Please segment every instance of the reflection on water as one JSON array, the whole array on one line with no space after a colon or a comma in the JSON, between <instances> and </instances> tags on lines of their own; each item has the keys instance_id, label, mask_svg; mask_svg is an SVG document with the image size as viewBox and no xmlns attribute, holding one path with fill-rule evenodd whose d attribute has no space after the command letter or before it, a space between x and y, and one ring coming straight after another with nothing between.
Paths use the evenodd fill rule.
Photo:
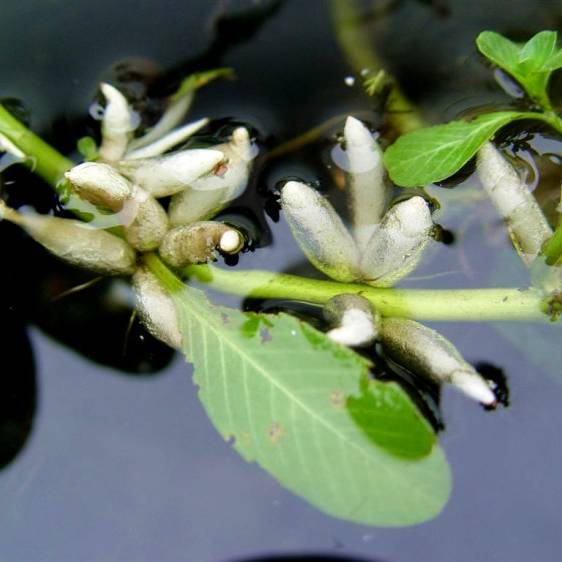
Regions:
<instances>
[{"instance_id":1,"label":"reflection on water","mask_svg":"<svg viewBox=\"0 0 562 562\"><path fill-rule=\"evenodd\" d=\"M0 224L7 273L1 276L4 348L2 375L4 403L0 418L3 507L0 512L2 554L9 559L252 559L264 552L340 552L372 559L503 560L554 559L560 546L557 524L559 476L562 453L557 431L561 390L557 382L559 358L550 347L528 347L535 330L527 324L519 326L520 334L503 339L490 325L435 325L455 342L472 363L487 362L502 368L509 378L512 407L491 416L446 390L437 410L437 397L428 390L425 408L448 427L441 435L455 474L455 495L441 517L418 528L396 531L365 529L326 518L286 492L254 466L246 465L214 432L199 405L185 365L134 323L130 326L130 294L120 285L105 281L53 302L57 295L92 278L57 263L7 224ZM97 124L83 118L100 76L119 77L141 96L145 87L155 98L172 90L179 78L194 69L232 64L240 78L234 82L216 85L198 98L194 116L219 115L254 124L268 147L277 146L335 115L364 110L374 124L379 118L372 101L362 95L358 79L351 88L343 80L350 73L333 39L325 1L261 3L245 17L253 2L183 3L171 0L159 3L66 3L56 0L6 8L2 49L3 95L20 97L32 111L32 123L65 151L73 150L73 139L95 132ZM365 2L366 27L387 65L428 118L441 122L482 103L506 102L472 48L473 36L486 27L518 38L555 25L559 7L553 2L449 2L388 2L382 18L377 10L384 3ZM240 256L240 267L291 270L302 258L283 221L273 224L263 212L264 203L279 179L292 175L328 184L331 173L318 155L333 142L327 133L316 143L262 164L250 191L227 212L262 236L254 252ZM455 243L426 258L419 276L461 269L461 275L416 282L416 286L464 286L513 285L513 276L498 260L507 243L488 204L479 202L459 212L442 214L441 224L455 235ZM559 142L539 133L512 145L513 154L542 175L536 195L551 215L560 193ZM18 170L7 170L3 187L13 205L32 204L42 212L54 207L53 196L41 183ZM135 69L115 62L133 57L144 60ZM110 373L163 374L157 377L106 376ZM32 334L33 352L22 326L40 326ZM29 437L36 402L35 375L38 380L38 411ZM225 5L233 13L229 18L217 17ZM469 192L470 178L454 194ZM61 18L48 17L54 8ZM272 229L271 241L263 226Z\"/></svg>"}]
</instances>

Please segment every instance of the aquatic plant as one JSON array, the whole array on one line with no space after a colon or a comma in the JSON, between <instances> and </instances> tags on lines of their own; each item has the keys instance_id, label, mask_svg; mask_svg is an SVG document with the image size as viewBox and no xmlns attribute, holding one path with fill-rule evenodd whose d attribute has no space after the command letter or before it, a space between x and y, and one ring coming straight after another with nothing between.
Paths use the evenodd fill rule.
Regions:
<instances>
[{"instance_id":1,"label":"aquatic plant","mask_svg":"<svg viewBox=\"0 0 562 562\"><path fill-rule=\"evenodd\" d=\"M76 165L57 152L0 106L0 146L55 187L64 207L78 216L74 219L19 212L1 203L0 216L21 226L39 243L66 262L103 274L131 276L140 313L149 331L173 348L181 348L192 365L200 398L217 430L249 461L257 462L288 488L327 513L364 524L394 526L414 524L437 515L448 500L451 485L449 468L433 427L403 386L372 376L375 344L388 362L434 384L451 384L488 407L497 405L493 383L480 375L448 340L418 320L556 320L560 310L561 227L553 229L516 170L489 140L504 125L517 119L536 119L562 133L562 123L547 95L549 75L562 64L554 32L541 32L522 47L488 31L479 36L478 47L491 61L513 76L528 94L531 111L497 112L405 134L383 154L368 127L353 117L347 118L342 146L347 159L346 192L351 218L349 229L330 202L308 183L290 180L281 187L280 205L296 240L313 265L332 280L309 279L275 272L226 270L209 265L220 253L230 255L243 251L247 238L242 230L213 217L246 189L256 151L247 128L234 128L229 141L206 148L173 150L207 124L206 119L182 126L195 91L210 80L229 73L223 69L189 76L169 99L166 110L153 128L136 136L139 120L123 93L107 83L99 87L105 99L99 148L93 139L82 139L79 145L87 161ZM540 272L531 288L431 290L396 289L391 286L414 271L437 232L432 215L434 202L418 191L393 203L385 167L393 183L409 188L446 179L477 154L479 179L506 225L516 249L526 265ZM254 298L281 298L318 305L324 317L319 329L291 314L248 313L211 304L204 292L181 279L197 281L215 289Z\"/></svg>"}]
</instances>

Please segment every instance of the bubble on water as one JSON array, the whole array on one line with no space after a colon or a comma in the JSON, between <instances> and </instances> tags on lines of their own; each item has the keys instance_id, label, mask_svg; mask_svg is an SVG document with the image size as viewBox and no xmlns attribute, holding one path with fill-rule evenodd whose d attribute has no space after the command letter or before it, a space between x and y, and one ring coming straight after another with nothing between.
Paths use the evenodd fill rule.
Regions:
<instances>
[{"instance_id":1,"label":"bubble on water","mask_svg":"<svg viewBox=\"0 0 562 562\"><path fill-rule=\"evenodd\" d=\"M89 113L92 118L96 120L102 120L104 115L105 111L104 107L98 102L93 102L89 107Z\"/></svg>"}]
</instances>

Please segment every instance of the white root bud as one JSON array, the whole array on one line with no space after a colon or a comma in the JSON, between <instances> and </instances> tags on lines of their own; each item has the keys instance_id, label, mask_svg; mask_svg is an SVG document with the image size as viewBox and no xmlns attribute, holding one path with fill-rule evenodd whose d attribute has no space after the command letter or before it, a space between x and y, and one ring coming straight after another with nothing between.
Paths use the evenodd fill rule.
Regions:
<instances>
[{"instance_id":1,"label":"white root bud","mask_svg":"<svg viewBox=\"0 0 562 562\"><path fill-rule=\"evenodd\" d=\"M385 179L385 172L382 159L382 152L368 129L358 120L350 116L346 120L344 132L346 147L346 152L349 161L348 178L348 198L351 214L354 235L360 248L364 248L376 229L376 225L380 222L385 210L389 194Z\"/></svg>"},{"instance_id":2,"label":"white root bud","mask_svg":"<svg viewBox=\"0 0 562 562\"><path fill-rule=\"evenodd\" d=\"M159 249L161 257L170 265L174 267L181 267L191 264L204 263L214 259L216 249L220 249L226 253L233 254L241 250L243 246L243 237L239 232L231 227L219 222L205 221L178 227L169 231L164 238Z\"/></svg>"},{"instance_id":3,"label":"white root bud","mask_svg":"<svg viewBox=\"0 0 562 562\"><path fill-rule=\"evenodd\" d=\"M408 200L398 203L387 212L365 248L361 259L361 271L363 279L374 286L389 286L410 273L417 266L426 247L431 239L430 234L433 227L430 210L426 201L421 196L414 196Z\"/></svg>"},{"instance_id":4,"label":"white root bud","mask_svg":"<svg viewBox=\"0 0 562 562\"><path fill-rule=\"evenodd\" d=\"M369 302L363 296L352 294L343 294L332 298L328 301L323 310L325 319L335 327L327 332L327 336L334 341L343 345L355 347L368 345L374 341L378 332L379 317Z\"/></svg>"},{"instance_id":5,"label":"white root bud","mask_svg":"<svg viewBox=\"0 0 562 562\"><path fill-rule=\"evenodd\" d=\"M453 344L437 332L413 320L396 318L384 318L381 323L379 338L387 355L398 364L402 365L414 373L427 378L438 384L451 384L468 396L487 406L496 405L497 399L489 384L471 365L466 362Z\"/></svg>"},{"instance_id":6,"label":"white root bud","mask_svg":"<svg viewBox=\"0 0 562 562\"><path fill-rule=\"evenodd\" d=\"M240 127L234 130L230 142L213 147L214 150L220 150L224 155L225 160L224 171L205 176L193 182L183 191L177 194L172 198L169 209L170 222L175 226L183 225L211 218L222 209L231 201L243 193L247 186L250 172L251 162L256 153L255 148L250 141L250 137L247 129Z\"/></svg>"},{"instance_id":7,"label":"white root bud","mask_svg":"<svg viewBox=\"0 0 562 562\"><path fill-rule=\"evenodd\" d=\"M148 331L155 337L175 349L181 349L182 343L182 338L175 306L170 296L162 286L156 276L147 268L143 266L138 269L133 276L132 281L136 299L137 307L141 320Z\"/></svg>"},{"instance_id":8,"label":"white root bud","mask_svg":"<svg viewBox=\"0 0 562 562\"><path fill-rule=\"evenodd\" d=\"M169 221L165 210L155 198L137 186L134 186L132 195L127 205L133 207L134 218L130 224L126 226L125 233L127 241L136 249L143 252L150 251L157 249L169 229Z\"/></svg>"},{"instance_id":9,"label":"white root bud","mask_svg":"<svg viewBox=\"0 0 562 562\"><path fill-rule=\"evenodd\" d=\"M211 172L225 158L221 151L209 149L191 149L156 158L132 160L123 160L117 163L117 169L134 183L138 185L157 198L172 195L181 191L200 177Z\"/></svg>"},{"instance_id":10,"label":"white root bud","mask_svg":"<svg viewBox=\"0 0 562 562\"><path fill-rule=\"evenodd\" d=\"M134 250L123 240L106 231L93 228L79 221L36 214L21 214L5 206L4 202L0 202L0 218L4 218L22 227L30 236L56 256L73 265L106 275L130 275L136 270L136 256Z\"/></svg>"},{"instance_id":11,"label":"white root bud","mask_svg":"<svg viewBox=\"0 0 562 562\"><path fill-rule=\"evenodd\" d=\"M330 203L315 190L306 184L295 181L289 181L284 186L281 193L281 205L287 222L295 239L303 252L316 268L335 280L346 282L356 280L359 276L358 270L359 254L355 241Z\"/></svg>"},{"instance_id":12,"label":"white root bud","mask_svg":"<svg viewBox=\"0 0 562 562\"><path fill-rule=\"evenodd\" d=\"M87 162L74 167L65 173L65 177L70 183L72 188L80 197L93 204L113 211L118 212L122 209L123 205L131 194L131 184L111 166L106 164L93 162Z\"/></svg>"},{"instance_id":13,"label":"white root bud","mask_svg":"<svg viewBox=\"0 0 562 562\"><path fill-rule=\"evenodd\" d=\"M512 241L522 260L528 265L534 260L540 251L542 246L552 235L552 230L537 202L515 170L494 146L488 142L480 150L478 154L477 165L478 174L481 182L497 211L506 223Z\"/></svg>"},{"instance_id":14,"label":"white root bud","mask_svg":"<svg viewBox=\"0 0 562 562\"><path fill-rule=\"evenodd\" d=\"M106 105L102 121L102 142L99 151L100 157L104 160L110 162L114 162L122 158L126 151L128 143L136 126L137 121L134 114L130 108L128 101L122 93L114 87L106 83L102 83L100 87L103 95L106 99Z\"/></svg>"}]
</instances>

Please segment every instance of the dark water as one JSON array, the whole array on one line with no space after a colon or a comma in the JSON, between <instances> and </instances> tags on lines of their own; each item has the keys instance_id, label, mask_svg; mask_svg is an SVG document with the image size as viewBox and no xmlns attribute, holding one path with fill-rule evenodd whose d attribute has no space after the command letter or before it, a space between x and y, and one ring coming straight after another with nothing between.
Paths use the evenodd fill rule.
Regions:
<instances>
[{"instance_id":1,"label":"dark water","mask_svg":"<svg viewBox=\"0 0 562 562\"><path fill-rule=\"evenodd\" d=\"M490 414L448 389L441 400L446 428L441 439L453 469L454 487L449 503L438 519L412 528L388 530L363 527L329 518L286 491L255 465L248 465L217 435L200 406L184 359L172 356L134 325L124 353L131 295L125 285L102 284L78 295L52 302L52 296L90 278L53 262L15 230L1 224L3 255L0 308L2 323L2 406L12 424L0 436L0 558L7 560L237 560L310 554L391 561L521 561L562 559L559 508L562 498L562 472L560 350L541 351L528 337L508 340L493 326L477 323L435 326L455 342L471 363L488 362L506 371L511 393L511 407ZM85 116L99 80L116 76L111 66L125 59L145 59L141 67L158 69L162 74L156 88L165 88L188 71L219 65L234 66L239 80L212 85L198 97L191 116L233 117L255 127L266 145L274 146L336 115L359 111L376 121L371 101L343 81L351 73L333 37L328 2L287 0L265 18L266 2L158 1L4 0L0 25L1 96L19 98L32 112L32 126L65 150L71 150L73 139L96 128ZM473 40L479 31L490 28L523 39L540 30L562 28L562 4L543 1L414 2L372 2L375 9L388 5L388 14L367 26L382 57L429 120L448 120L467 107L508 101L474 51ZM490 205L482 203L468 216L446 215L442 223L457 234L457 243L434 252L414 275L453 271L451 275L428 281L408 281L405 286L460 286L517 285L520 273ZM284 223L268 221L274 244L241 258L243 267L298 269L303 260ZM253 188L264 193L281 178L292 174L312 179L326 174L317 155L318 145L269 166ZM53 203L46 186L10 169L4 188L13 202L29 202L46 209ZM231 16L217 40L213 23L223 8ZM548 151L560 152L560 143L549 143ZM253 18L240 17L252 9Z\"/></svg>"}]
</instances>

